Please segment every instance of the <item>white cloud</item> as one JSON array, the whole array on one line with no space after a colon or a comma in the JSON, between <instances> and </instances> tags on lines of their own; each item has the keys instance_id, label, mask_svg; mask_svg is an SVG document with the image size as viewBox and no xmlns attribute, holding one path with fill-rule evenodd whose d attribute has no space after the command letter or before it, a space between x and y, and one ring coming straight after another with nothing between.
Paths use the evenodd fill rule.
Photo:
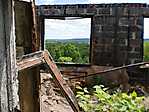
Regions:
<instances>
[{"instance_id":1,"label":"white cloud","mask_svg":"<svg viewBox=\"0 0 149 112\"><path fill-rule=\"evenodd\" d=\"M47 5L52 3L56 0L35 0L35 3L38 5Z\"/></svg>"},{"instance_id":2,"label":"white cloud","mask_svg":"<svg viewBox=\"0 0 149 112\"><path fill-rule=\"evenodd\" d=\"M149 3L149 0L36 0L36 4L40 5L43 4L47 5L48 4L93 4L108 3Z\"/></svg>"},{"instance_id":3,"label":"white cloud","mask_svg":"<svg viewBox=\"0 0 149 112\"><path fill-rule=\"evenodd\" d=\"M105 0L88 0L88 3L96 4L101 3L105 3Z\"/></svg>"},{"instance_id":4,"label":"white cloud","mask_svg":"<svg viewBox=\"0 0 149 112\"><path fill-rule=\"evenodd\" d=\"M63 39L78 38L90 38L90 33L91 23L91 19L89 18L83 18L83 19L67 20L62 20L46 19L45 22L45 38L48 39L48 38L53 39Z\"/></svg>"},{"instance_id":5,"label":"white cloud","mask_svg":"<svg viewBox=\"0 0 149 112\"><path fill-rule=\"evenodd\" d=\"M36 0L36 4L39 5L46 5L51 4L49 5L60 4L87 4L88 2L88 0Z\"/></svg>"},{"instance_id":6,"label":"white cloud","mask_svg":"<svg viewBox=\"0 0 149 112\"><path fill-rule=\"evenodd\" d=\"M148 38L149 40L149 18L145 18L144 21L144 38Z\"/></svg>"},{"instance_id":7,"label":"white cloud","mask_svg":"<svg viewBox=\"0 0 149 112\"><path fill-rule=\"evenodd\" d=\"M97 4L100 3L98 4L103 3L149 3L149 0L88 0L88 3L95 4Z\"/></svg>"}]
</instances>

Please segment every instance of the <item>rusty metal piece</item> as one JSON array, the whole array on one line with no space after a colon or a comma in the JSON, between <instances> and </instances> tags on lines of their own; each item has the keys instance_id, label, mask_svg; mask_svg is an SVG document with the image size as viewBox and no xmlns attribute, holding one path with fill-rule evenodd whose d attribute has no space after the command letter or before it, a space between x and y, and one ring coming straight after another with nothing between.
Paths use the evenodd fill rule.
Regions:
<instances>
[{"instance_id":1,"label":"rusty metal piece","mask_svg":"<svg viewBox=\"0 0 149 112\"><path fill-rule=\"evenodd\" d=\"M37 26L36 13L36 9L35 0L32 0L32 17L33 15L32 20L33 18L32 22L33 20L32 34L32 51L34 52L39 50L40 48L40 36L39 38L37 34L38 30L37 32Z\"/></svg>"},{"instance_id":2,"label":"rusty metal piece","mask_svg":"<svg viewBox=\"0 0 149 112\"><path fill-rule=\"evenodd\" d=\"M66 98L70 104L72 108L74 111L75 112L79 112L79 109L78 104L76 100L75 96L73 92L67 84L65 80L63 79L62 75L58 69L56 65L53 61L53 60L47 51L45 51L43 55L44 55L45 62L46 62L50 70L51 74L54 78L57 84L60 88L62 91L62 93Z\"/></svg>"},{"instance_id":3,"label":"rusty metal piece","mask_svg":"<svg viewBox=\"0 0 149 112\"><path fill-rule=\"evenodd\" d=\"M43 56L43 52L41 51L33 53L26 55L25 55L18 60L17 61L17 67L18 71L19 71L30 68L37 66L44 63Z\"/></svg>"},{"instance_id":4,"label":"rusty metal piece","mask_svg":"<svg viewBox=\"0 0 149 112\"><path fill-rule=\"evenodd\" d=\"M84 76L78 76L70 78L71 79L75 79L79 78L88 77L90 76L104 74L105 73L114 71L127 68L130 67L134 67L143 65L148 64L149 64L149 62L142 62L140 63L130 64L128 65L117 67L111 69L100 71L96 71L98 72L88 74Z\"/></svg>"}]
</instances>

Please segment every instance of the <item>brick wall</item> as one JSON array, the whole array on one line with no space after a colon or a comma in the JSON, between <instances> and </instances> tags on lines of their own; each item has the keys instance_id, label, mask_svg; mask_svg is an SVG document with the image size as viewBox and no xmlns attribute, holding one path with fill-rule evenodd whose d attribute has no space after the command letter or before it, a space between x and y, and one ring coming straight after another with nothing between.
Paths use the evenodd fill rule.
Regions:
<instances>
[{"instance_id":1,"label":"brick wall","mask_svg":"<svg viewBox=\"0 0 149 112\"><path fill-rule=\"evenodd\" d=\"M124 64L128 64L137 62L141 62L143 59L143 26L144 16L148 16L149 18L149 6L146 4L142 4L134 3L132 4L92 4L70 5L47 5L37 6L37 13L39 17L45 18L60 17L67 16L65 17L73 16L90 17L92 18L91 45L91 64L104 65L108 65L119 66Z\"/></svg>"}]
</instances>

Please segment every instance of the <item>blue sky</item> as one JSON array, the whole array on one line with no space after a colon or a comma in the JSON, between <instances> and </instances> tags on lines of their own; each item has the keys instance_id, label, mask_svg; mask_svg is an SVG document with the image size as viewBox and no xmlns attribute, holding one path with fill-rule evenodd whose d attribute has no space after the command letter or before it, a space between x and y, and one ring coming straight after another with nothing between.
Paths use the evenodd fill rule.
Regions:
<instances>
[{"instance_id":1,"label":"blue sky","mask_svg":"<svg viewBox=\"0 0 149 112\"><path fill-rule=\"evenodd\" d=\"M83 19L69 20L63 21L65 20L55 20L53 19L45 20L45 38L48 39L62 39L79 38L90 38L90 19L85 18ZM149 5L149 0L35 0L37 5L43 5L64 4L90 4L107 3L148 3ZM149 19L144 19L144 38L149 38Z\"/></svg>"},{"instance_id":2,"label":"blue sky","mask_svg":"<svg viewBox=\"0 0 149 112\"><path fill-rule=\"evenodd\" d=\"M44 4L85 4L83 3L90 4L94 3L92 4L97 3L149 3L149 0L34 0L37 2L35 3L39 5Z\"/></svg>"}]
</instances>

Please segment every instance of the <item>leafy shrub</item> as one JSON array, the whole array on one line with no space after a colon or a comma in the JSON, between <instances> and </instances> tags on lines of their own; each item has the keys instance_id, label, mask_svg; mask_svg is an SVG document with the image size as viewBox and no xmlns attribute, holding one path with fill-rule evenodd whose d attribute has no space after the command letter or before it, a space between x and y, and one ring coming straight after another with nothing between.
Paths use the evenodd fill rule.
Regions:
<instances>
[{"instance_id":1,"label":"leafy shrub","mask_svg":"<svg viewBox=\"0 0 149 112\"><path fill-rule=\"evenodd\" d=\"M86 112L144 112L146 111L144 105L143 106L142 102L144 98L145 97L138 97L136 92L134 91L128 95L127 93L123 93L119 91L118 91L113 94L112 95L108 93L107 88L105 88L102 86L95 86L94 89L95 89L91 95L86 88L83 89L79 87L79 91L77 92L77 96L79 104L80 107Z\"/></svg>"},{"instance_id":2,"label":"leafy shrub","mask_svg":"<svg viewBox=\"0 0 149 112\"><path fill-rule=\"evenodd\" d=\"M72 58L70 57L59 57L58 61L61 62L72 62Z\"/></svg>"}]
</instances>

